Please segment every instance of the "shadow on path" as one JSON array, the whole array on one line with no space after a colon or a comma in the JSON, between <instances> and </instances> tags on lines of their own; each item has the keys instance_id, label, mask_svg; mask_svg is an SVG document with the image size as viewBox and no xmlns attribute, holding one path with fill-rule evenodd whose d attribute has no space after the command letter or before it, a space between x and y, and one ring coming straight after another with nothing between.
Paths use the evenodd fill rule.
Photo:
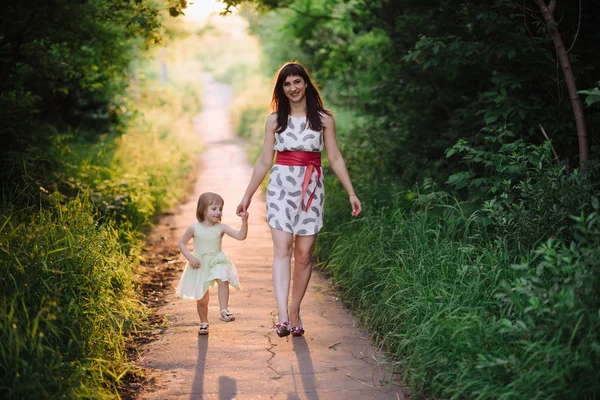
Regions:
<instances>
[{"instance_id":1,"label":"shadow on path","mask_svg":"<svg viewBox=\"0 0 600 400\"><path fill-rule=\"evenodd\" d=\"M190 400L195 400L202 399L204 392L204 384L206 363L209 345L209 335L204 336L198 336L198 355L197 362L195 366L195 373L191 388L190 395Z\"/></svg>"},{"instance_id":2,"label":"shadow on path","mask_svg":"<svg viewBox=\"0 0 600 400\"><path fill-rule=\"evenodd\" d=\"M304 337L292 338L293 350L297 359L299 371L297 374L292 373L294 384L294 389L295 393L289 393L287 400L299 400L298 389L295 377L300 374L302 386L302 390L307 400L319 400L315 379L315 373L308 343Z\"/></svg>"},{"instance_id":3,"label":"shadow on path","mask_svg":"<svg viewBox=\"0 0 600 400\"><path fill-rule=\"evenodd\" d=\"M219 376L219 400L228 400L235 399L237 392L237 384L236 380L226 376Z\"/></svg>"}]
</instances>

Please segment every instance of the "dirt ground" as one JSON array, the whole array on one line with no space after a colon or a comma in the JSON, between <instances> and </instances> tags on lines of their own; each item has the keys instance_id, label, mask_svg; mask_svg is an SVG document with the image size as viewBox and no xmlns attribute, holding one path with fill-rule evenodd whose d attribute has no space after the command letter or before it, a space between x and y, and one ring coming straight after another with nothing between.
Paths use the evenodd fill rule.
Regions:
<instances>
[{"instance_id":1,"label":"dirt ground","mask_svg":"<svg viewBox=\"0 0 600 400\"><path fill-rule=\"evenodd\" d=\"M247 163L244 149L234 136L229 119L230 88L205 76L204 107L196 122L199 137L206 145L207 150L200 155L196 182L188 199L162 218L149 237L141 278L147 303L156 308L155 319L165 319L167 325L158 325L142 346L137 365L145 370L146 379L137 392L137 399L333 399L409 399L408 391L395 380L392 367L372 345L369 334L359 329L355 320L319 273L314 273L301 309L307 333L301 338L278 338L272 327L275 319L276 307L271 278L272 246L269 229L265 220L265 204L262 196L257 192L251 205L248 238L242 242L225 237L222 248L238 267L242 290L232 290L229 310L236 315L236 322L224 323L218 319L219 309L216 288L211 288L211 302L209 308L210 335L197 337L199 321L194 301L185 301L175 298L174 289L186 262L176 244L185 229L195 221L196 200L201 192L212 191L221 194L225 200L223 222L237 229L242 224L234 212L252 173L252 167Z\"/></svg>"}]
</instances>

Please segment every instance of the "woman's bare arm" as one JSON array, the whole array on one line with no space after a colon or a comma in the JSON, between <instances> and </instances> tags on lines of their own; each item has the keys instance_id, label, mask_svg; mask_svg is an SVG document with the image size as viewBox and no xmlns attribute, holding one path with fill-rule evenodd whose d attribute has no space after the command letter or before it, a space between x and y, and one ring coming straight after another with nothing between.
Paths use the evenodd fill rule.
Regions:
<instances>
[{"instance_id":1,"label":"woman's bare arm","mask_svg":"<svg viewBox=\"0 0 600 400\"><path fill-rule=\"evenodd\" d=\"M340 181L345 190L347 191L352 208L352 215L356 216L360 214L362 210L362 205L355 192L344 160L337 142L334 117L323 113L322 119L324 131L324 143L329 163L332 169Z\"/></svg>"}]
</instances>

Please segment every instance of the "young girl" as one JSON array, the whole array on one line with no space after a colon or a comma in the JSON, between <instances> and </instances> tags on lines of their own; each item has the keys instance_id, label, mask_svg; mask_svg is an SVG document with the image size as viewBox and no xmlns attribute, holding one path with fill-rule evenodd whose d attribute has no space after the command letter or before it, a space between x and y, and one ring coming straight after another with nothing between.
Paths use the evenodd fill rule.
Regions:
<instances>
[{"instance_id":1,"label":"young girl","mask_svg":"<svg viewBox=\"0 0 600 400\"><path fill-rule=\"evenodd\" d=\"M207 192L200 196L197 205L196 216L198 221L191 225L182 236L179 242L179 248L188 261L186 265L176 290L176 296L186 300L197 300L197 310L201 321L198 335L207 335L209 331L208 317L209 287L217 283L220 308L220 320L230 322L235 320L235 316L228 311L229 291L229 284L235 288L240 289L237 269L228 257L221 251L222 236L226 234L238 240L243 240L247 237L248 223L248 213L242 214L242 226L239 232L224 224L220 223L224 202L223 198L219 194ZM193 238L194 250L192 254L188 249L187 243Z\"/></svg>"}]
</instances>

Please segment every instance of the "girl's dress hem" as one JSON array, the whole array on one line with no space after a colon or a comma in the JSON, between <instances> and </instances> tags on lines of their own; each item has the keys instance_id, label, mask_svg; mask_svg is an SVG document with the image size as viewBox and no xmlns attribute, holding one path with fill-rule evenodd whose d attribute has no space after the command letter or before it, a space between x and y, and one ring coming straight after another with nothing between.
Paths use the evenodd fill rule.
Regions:
<instances>
[{"instance_id":1,"label":"girl's dress hem","mask_svg":"<svg viewBox=\"0 0 600 400\"><path fill-rule=\"evenodd\" d=\"M199 300L203 298L211 286L215 286L218 280L230 282L228 284L238 290L242 288L239 282L238 273L236 268L232 261L221 251L221 245L222 237L219 224L216 224L212 227L206 228L197 222L195 227L194 238L194 252L192 253L200 262L200 268L192 268L187 262L176 290L176 297L186 300Z\"/></svg>"}]
</instances>

